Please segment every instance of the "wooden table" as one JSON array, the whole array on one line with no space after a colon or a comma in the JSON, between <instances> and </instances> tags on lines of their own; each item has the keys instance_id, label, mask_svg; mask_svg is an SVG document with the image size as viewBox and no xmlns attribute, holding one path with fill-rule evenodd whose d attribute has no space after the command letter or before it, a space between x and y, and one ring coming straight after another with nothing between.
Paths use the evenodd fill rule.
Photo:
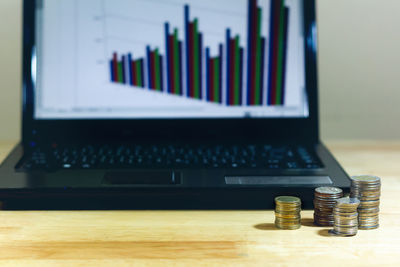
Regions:
<instances>
[{"instance_id":1,"label":"wooden table","mask_svg":"<svg viewBox=\"0 0 400 267\"><path fill-rule=\"evenodd\" d=\"M360 266L373 265L400 266L400 142L330 142L329 147L350 174L373 174L383 178L380 220L381 226L378 230L361 231L354 237L333 237L328 235L328 228L313 226L312 211L302 211L302 229L291 231L276 230L273 223L274 217L273 211L88 211L0 211L0 264L40 266L47 265L83 266L118 265L126 266L135 265L178 265L187 266L220 265L267 266L273 265L318 266ZM0 144L0 161L12 147L12 143Z\"/></svg>"}]
</instances>

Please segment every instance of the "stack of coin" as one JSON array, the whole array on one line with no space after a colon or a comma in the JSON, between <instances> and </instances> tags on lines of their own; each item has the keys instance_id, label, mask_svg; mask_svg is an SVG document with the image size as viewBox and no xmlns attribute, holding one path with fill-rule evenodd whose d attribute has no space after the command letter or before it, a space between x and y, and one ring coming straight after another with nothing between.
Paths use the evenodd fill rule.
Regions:
<instances>
[{"instance_id":1,"label":"stack of coin","mask_svg":"<svg viewBox=\"0 0 400 267\"><path fill-rule=\"evenodd\" d=\"M349 198L345 197L347 198L342 198L338 199L336 204L333 210L334 218L334 226L333 230L330 230L330 233L335 235L342 236L353 236L357 234L358 226L358 216L357 209L360 203L360 201L356 198Z\"/></svg>"},{"instance_id":2,"label":"stack of coin","mask_svg":"<svg viewBox=\"0 0 400 267\"><path fill-rule=\"evenodd\" d=\"M301 201L299 198L290 196L280 196L275 198L276 207L275 212L275 225L277 228L284 229L292 230L300 228L301 224L301 214L300 216L301 208Z\"/></svg>"},{"instance_id":3,"label":"stack of coin","mask_svg":"<svg viewBox=\"0 0 400 267\"><path fill-rule=\"evenodd\" d=\"M319 187L315 189L314 196L314 223L321 226L334 226L334 220L333 209L336 204L336 200L343 197L343 193L342 189L335 187Z\"/></svg>"},{"instance_id":4,"label":"stack of coin","mask_svg":"<svg viewBox=\"0 0 400 267\"><path fill-rule=\"evenodd\" d=\"M358 209L359 229L375 229L379 227L379 209L381 190L381 181L379 177L373 176L363 175L361 176L355 176L351 177L351 197L359 198L360 202Z\"/></svg>"}]
</instances>

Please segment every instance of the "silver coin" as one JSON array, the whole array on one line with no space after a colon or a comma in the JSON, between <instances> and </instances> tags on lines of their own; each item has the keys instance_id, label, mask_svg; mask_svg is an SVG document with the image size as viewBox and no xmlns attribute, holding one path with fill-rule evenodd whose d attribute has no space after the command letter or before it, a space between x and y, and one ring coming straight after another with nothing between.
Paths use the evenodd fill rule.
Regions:
<instances>
[{"instance_id":1,"label":"silver coin","mask_svg":"<svg viewBox=\"0 0 400 267\"><path fill-rule=\"evenodd\" d=\"M351 179L356 182L367 183L380 183L381 179L380 178L376 176L366 175L361 175L357 176L352 176Z\"/></svg>"},{"instance_id":2,"label":"silver coin","mask_svg":"<svg viewBox=\"0 0 400 267\"><path fill-rule=\"evenodd\" d=\"M319 187L315 189L315 191L321 194L339 194L343 192L342 189L335 187Z\"/></svg>"},{"instance_id":3,"label":"silver coin","mask_svg":"<svg viewBox=\"0 0 400 267\"><path fill-rule=\"evenodd\" d=\"M357 207L360 203L360 201L356 198L355 198L343 197L345 198L341 198L337 200L337 205L350 205L354 206L353 205Z\"/></svg>"}]
</instances>

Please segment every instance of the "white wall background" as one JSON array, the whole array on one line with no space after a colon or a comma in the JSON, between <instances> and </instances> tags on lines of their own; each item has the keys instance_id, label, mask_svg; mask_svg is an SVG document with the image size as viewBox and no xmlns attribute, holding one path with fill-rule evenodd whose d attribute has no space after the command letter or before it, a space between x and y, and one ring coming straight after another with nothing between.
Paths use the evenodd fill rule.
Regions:
<instances>
[{"instance_id":1,"label":"white wall background","mask_svg":"<svg viewBox=\"0 0 400 267\"><path fill-rule=\"evenodd\" d=\"M318 0L318 10L320 41L320 55L319 59L320 81L320 103L322 136L326 138L400 138L400 0Z\"/></svg>"},{"instance_id":2,"label":"white wall background","mask_svg":"<svg viewBox=\"0 0 400 267\"><path fill-rule=\"evenodd\" d=\"M323 139L400 139L400 0L317 0L318 6L319 36L319 62L320 106L321 133ZM20 135L20 106L21 77L20 73L21 51L21 0L0 0L0 140L18 140Z\"/></svg>"},{"instance_id":3,"label":"white wall background","mask_svg":"<svg viewBox=\"0 0 400 267\"><path fill-rule=\"evenodd\" d=\"M20 92L21 90L21 63L21 28L22 10L21 0L0 0L0 140L18 140L20 136L21 96Z\"/></svg>"}]
</instances>

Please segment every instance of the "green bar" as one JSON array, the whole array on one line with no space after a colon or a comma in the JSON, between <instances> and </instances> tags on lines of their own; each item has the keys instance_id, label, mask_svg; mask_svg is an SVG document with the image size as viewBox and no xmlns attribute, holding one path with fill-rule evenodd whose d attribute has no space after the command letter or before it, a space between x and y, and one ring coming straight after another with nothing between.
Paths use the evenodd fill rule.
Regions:
<instances>
[{"instance_id":1,"label":"green bar","mask_svg":"<svg viewBox=\"0 0 400 267\"><path fill-rule=\"evenodd\" d=\"M284 46L283 48L284 32L284 0L282 0L281 3L280 11L279 34L278 56L277 69L277 75L276 102L277 106L282 104L281 97L282 99L282 94L281 90L283 74L283 54Z\"/></svg>"},{"instance_id":2,"label":"green bar","mask_svg":"<svg viewBox=\"0 0 400 267\"><path fill-rule=\"evenodd\" d=\"M240 105L240 89L239 91L240 85L240 59L239 40L239 36L237 35L235 39L235 48L234 54L235 66L234 73L235 71L234 94L234 104L236 105Z\"/></svg>"},{"instance_id":3,"label":"green bar","mask_svg":"<svg viewBox=\"0 0 400 267\"><path fill-rule=\"evenodd\" d=\"M120 79L118 79L120 83L123 83L123 75L122 62L118 62L118 78Z\"/></svg>"},{"instance_id":4,"label":"green bar","mask_svg":"<svg viewBox=\"0 0 400 267\"><path fill-rule=\"evenodd\" d=\"M213 72L214 78L214 102L218 102L217 103L221 100L219 99L220 81L220 58L216 58L213 60L214 68L214 74Z\"/></svg>"},{"instance_id":5,"label":"green bar","mask_svg":"<svg viewBox=\"0 0 400 267\"><path fill-rule=\"evenodd\" d=\"M180 75L179 71L180 65L180 61L178 38L178 29L175 28L174 33L174 48L173 46L174 52L174 65L173 63L174 69L174 78L175 82L174 93L178 95L179 93L180 95Z\"/></svg>"},{"instance_id":6,"label":"green bar","mask_svg":"<svg viewBox=\"0 0 400 267\"><path fill-rule=\"evenodd\" d=\"M137 60L135 63L136 70L135 73L136 77L136 81L138 85L138 86L143 87L142 80L142 72L141 67L140 60Z\"/></svg>"},{"instance_id":7,"label":"green bar","mask_svg":"<svg viewBox=\"0 0 400 267\"><path fill-rule=\"evenodd\" d=\"M194 21L194 65L193 69L194 73L194 92L195 96L194 97L199 99L200 98L199 83L199 46L198 41L199 43L198 30L198 22L197 17Z\"/></svg>"},{"instance_id":8,"label":"green bar","mask_svg":"<svg viewBox=\"0 0 400 267\"><path fill-rule=\"evenodd\" d=\"M160 81L160 68L159 53L158 49L159 48L155 49L154 53L155 75L156 76L155 83L155 88L158 92L159 91L161 90Z\"/></svg>"}]
</instances>

